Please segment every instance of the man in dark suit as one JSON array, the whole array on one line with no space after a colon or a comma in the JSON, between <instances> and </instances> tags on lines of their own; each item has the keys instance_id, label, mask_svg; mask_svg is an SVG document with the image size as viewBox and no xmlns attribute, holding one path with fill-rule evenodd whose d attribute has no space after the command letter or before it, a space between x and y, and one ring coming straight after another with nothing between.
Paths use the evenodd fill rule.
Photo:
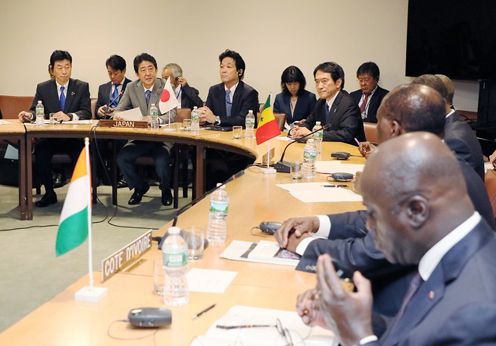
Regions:
<instances>
[{"instance_id":1,"label":"man in dark suit","mask_svg":"<svg viewBox=\"0 0 496 346\"><path fill-rule=\"evenodd\" d=\"M372 329L372 297L369 281L358 272L352 276L357 292L349 292L344 290L328 255L320 256L317 266L317 288L304 293L298 298L297 311L306 323L329 327L334 325L342 345L494 345L496 330L493 326L496 321L496 268L496 237L493 231L474 209L466 190L457 160L446 146L435 135L419 132L402 135L385 143L369 159L364 170L362 180L362 192L364 203L369 211L367 225L374 234L376 245L390 262L418 268L411 282L400 309L394 318L387 323L387 329L379 340ZM413 162L416 169L410 169Z\"/></svg>"},{"instance_id":2,"label":"man in dark suit","mask_svg":"<svg viewBox=\"0 0 496 346\"><path fill-rule=\"evenodd\" d=\"M246 66L244 61L240 54L231 50L227 50L219 55L221 83L210 87L205 106L199 109L200 113L200 120L203 125L215 125L230 128L235 125L244 126L247 113L252 110L255 116L259 109L258 93L255 89L243 82ZM214 150L207 150L206 171L206 189L209 190L215 187L217 183L222 182L237 172L245 168L251 162L245 156Z\"/></svg>"},{"instance_id":3,"label":"man in dark suit","mask_svg":"<svg viewBox=\"0 0 496 346\"><path fill-rule=\"evenodd\" d=\"M199 91L189 85L187 79L183 75L183 70L178 64L174 63L168 63L163 69L162 74L162 78L166 80L170 78L172 86L175 92L179 104L178 108L186 108L193 109L195 106L199 108L203 106L203 102L199 95Z\"/></svg>"},{"instance_id":4,"label":"man in dark suit","mask_svg":"<svg viewBox=\"0 0 496 346\"><path fill-rule=\"evenodd\" d=\"M55 121L77 121L91 118L90 96L88 83L71 78L72 64L72 58L69 52L57 50L52 53L50 60L49 71L53 78L45 82L38 84L30 111L21 111L18 116L22 122L33 122L35 108L39 100L43 102L46 120L51 112ZM84 144L82 140L76 139L42 139L36 142L35 152L37 171L41 183L45 188L45 193L40 200L34 204L38 207L45 207L58 201L53 184L51 159L55 153L68 153L75 164L78 155Z\"/></svg>"},{"instance_id":5,"label":"man in dark suit","mask_svg":"<svg viewBox=\"0 0 496 346\"><path fill-rule=\"evenodd\" d=\"M377 116L376 118L377 111L384 97L389 91L380 87L378 84L380 76L380 71L378 66L373 62L366 62L358 67L356 74L360 87L360 89L350 93L350 95L354 101L359 107L362 118L364 122L368 122L377 123Z\"/></svg>"},{"instance_id":6,"label":"man in dark suit","mask_svg":"<svg viewBox=\"0 0 496 346\"><path fill-rule=\"evenodd\" d=\"M317 66L314 71L314 77L318 94L320 98L311 114L307 118L303 126L296 126L291 130L290 135L294 138L300 138L310 134L317 120L323 125L329 125L324 131L323 141L336 141L356 145L355 138L361 141L365 140L363 124L358 107L353 101L347 92L343 90L345 81L344 77L344 72L341 66L333 62L326 62Z\"/></svg>"},{"instance_id":7,"label":"man in dark suit","mask_svg":"<svg viewBox=\"0 0 496 346\"><path fill-rule=\"evenodd\" d=\"M126 180L130 189L135 189L127 204L131 205L135 205L140 203L144 194L149 190L149 185L138 173L135 163L137 158L146 155L152 156L154 160L155 171L160 181L161 193L161 201L163 205L168 206L172 204L172 194L170 188L170 151L173 145L167 142L143 141L129 140L120 151L117 158L118 165ZM143 53L136 56L133 63L135 72L139 79L129 83L115 111L116 112L127 110L135 108L139 108L144 120L150 121L150 108L153 103L158 107L161 95L165 85L165 81L157 77L157 63L154 57L146 53ZM159 123L167 123L170 117L172 122L175 115L175 108L166 115L164 114L159 116Z\"/></svg>"},{"instance_id":8,"label":"man in dark suit","mask_svg":"<svg viewBox=\"0 0 496 346\"><path fill-rule=\"evenodd\" d=\"M124 92L127 85L131 80L125 77L126 71L126 63L125 59L118 55L112 55L107 59L105 63L110 81L99 86L98 95L96 106L97 114L96 113L97 118L104 118L109 117L117 106Z\"/></svg>"},{"instance_id":9,"label":"man in dark suit","mask_svg":"<svg viewBox=\"0 0 496 346\"><path fill-rule=\"evenodd\" d=\"M314 269L315 262L320 254L327 253L332 255L340 269L351 275L356 269L373 281L375 299L374 308L384 314L394 314L397 310L406 286L404 275L411 269L392 265L385 260L384 255L374 246L372 235L368 232L365 221L367 217L367 211L358 211L326 216L294 218L285 221L282 227L277 231L276 236L281 246L303 255L297 269L310 271ZM385 98L379 110L378 135L381 143L406 132L428 131L442 138L444 124L445 104L443 98L434 90L426 86L416 85L399 86ZM484 186L473 169L461 160L460 165L471 199L477 210L491 226L495 226L494 217ZM313 238L309 233L317 233ZM315 237L326 239L315 239Z\"/></svg>"}]
</instances>

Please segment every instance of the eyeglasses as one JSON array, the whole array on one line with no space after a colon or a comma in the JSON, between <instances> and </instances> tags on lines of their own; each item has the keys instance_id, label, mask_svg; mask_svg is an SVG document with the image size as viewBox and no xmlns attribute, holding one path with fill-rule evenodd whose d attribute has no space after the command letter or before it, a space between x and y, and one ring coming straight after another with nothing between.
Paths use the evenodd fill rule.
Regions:
<instances>
[{"instance_id":1,"label":"eyeglasses","mask_svg":"<svg viewBox=\"0 0 496 346\"><path fill-rule=\"evenodd\" d=\"M291 335L288 329L284 327L283 326L280 320L281 319L276 319L276 328L278 332L285 340L287 344L287 346L292 346L294 345L292 340Z\"/></svg>"}]
</instances>

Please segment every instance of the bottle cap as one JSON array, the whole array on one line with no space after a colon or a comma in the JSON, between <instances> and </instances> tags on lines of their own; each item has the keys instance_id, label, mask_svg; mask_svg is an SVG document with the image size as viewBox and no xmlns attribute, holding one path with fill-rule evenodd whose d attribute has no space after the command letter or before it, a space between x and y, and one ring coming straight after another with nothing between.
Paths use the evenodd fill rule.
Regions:
<instances>
[{"instance_id":1,"label":"bottle cap","mask_svg":"<svg viewBox=\"0 0 496 346\"><path fill-rule=\"evenodd\" d=\"M316 121L316 125L321 125L321 122L320 121Z\"/></svg>"},{"instance_id":2,"label":"bottle cap","mask_svg":"<svg viewBox=\"0 0 496 346\"><path fill-rule=\"evenodd\" d=\"M168 233L171 235L175 235L180 233L180 228L178 227L171 227L168 229Z\"/></svg>"}]
</instances>

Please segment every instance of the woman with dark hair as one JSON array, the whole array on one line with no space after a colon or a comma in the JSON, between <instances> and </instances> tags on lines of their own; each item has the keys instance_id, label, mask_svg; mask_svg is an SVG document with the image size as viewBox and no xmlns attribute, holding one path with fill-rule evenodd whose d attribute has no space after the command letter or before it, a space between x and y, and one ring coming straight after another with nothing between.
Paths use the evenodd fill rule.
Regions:
<instances>
[{"instance_id":1,"label":"woman with dark hair","mask_svg":"<svg viewBox=\"0 0 496 346\"><path fill-rule=\"evenodd\" d=\"M316 99L315 94L305 90L306 82L305 78L301 70L295 66L288 66L283 72L281 76L281 84L282 92L277 95L274 104L274 113L284 113L286 116L286 125L298 121L304 120L312 111L316 103Z\"/></svg>"}]
</instances>

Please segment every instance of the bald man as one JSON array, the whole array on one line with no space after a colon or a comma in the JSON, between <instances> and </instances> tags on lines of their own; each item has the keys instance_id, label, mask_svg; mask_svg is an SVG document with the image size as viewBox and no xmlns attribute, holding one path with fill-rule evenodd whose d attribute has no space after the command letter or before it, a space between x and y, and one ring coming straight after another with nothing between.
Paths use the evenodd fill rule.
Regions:
<instances>
[{"instance_id":1,"label":"bald man","mask_svg":"<svg viewBox=\"0 0 496 346\"><path fill-rule=\"evenodd\" d=\"M407 285L406 276L412 268L391 264L375 246L372 235L368 231L366 225L367 211L358 211L332 215L324 215L287 219L276 233L276 238L281 246L302 255L297 270L314 271L318 256L325 253L330 254L336 260L338 267L350 275L357 269L372 280L376 297L374 308L381 313L393 316L398 310ZM410 132L427 131L441 138L443 134L445 114L445 102L439 93L427 86L416 84L399 86L391 91L384 99L378 111L378 121L377 126L379 143L383 143L394 137ZM464 162L459 162L472 201L476 209L491 226L495 225L492 209L483 183L472 168Z\"/></svg>"},{"instance_id":2,"label":"bald man","mask_svg":"<svg viewBox=\"0 0 496 346\"><path fill-rule=\"evenodd\" d=\"M463 175L455 158L446 146L433 134L418 132L403 135L388 141L372 154L365 167L362 178L362 189L363 201L368 211L367 227L374 233L376 245L390 262L417 266L418 270L404 299L402 307L378 341L372 330L372 296L370 282L357 271L353 277L357 292L345 291L332 265L329 255L320 256L317 266L317 286L298 298L297 311L307 324L317 323L329 327L335 324L342 345L494 345L496 338L496 259L496 238L494 232L475 210L466 189Z\"/></svg>"}]
</instances>

